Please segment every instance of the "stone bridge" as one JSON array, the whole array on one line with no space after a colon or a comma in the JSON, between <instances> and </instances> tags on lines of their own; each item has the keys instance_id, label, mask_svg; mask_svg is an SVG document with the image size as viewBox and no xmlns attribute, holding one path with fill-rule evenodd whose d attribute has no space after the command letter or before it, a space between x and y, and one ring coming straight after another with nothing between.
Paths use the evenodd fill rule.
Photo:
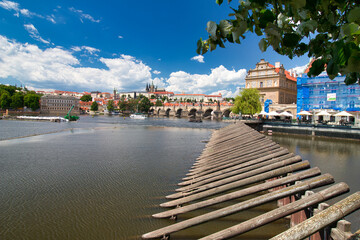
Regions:
<instances>
[{"instance_id":1,"label":"stone bridge","mask_svg":"<svg viewBox=\"0 0 360 240\"><path fill-rule=\"evenodd\" d=\"M199 105L183 104L173 104L175 105L161 106L154 106L150 108L150 112L154 115L158 116L171 117L186 117L198 119L222 119L222 117L229 117L231 110L232 105L222 105L218 104L210 105L203 105L197 104Z\"/></svg>"}]
</instances>

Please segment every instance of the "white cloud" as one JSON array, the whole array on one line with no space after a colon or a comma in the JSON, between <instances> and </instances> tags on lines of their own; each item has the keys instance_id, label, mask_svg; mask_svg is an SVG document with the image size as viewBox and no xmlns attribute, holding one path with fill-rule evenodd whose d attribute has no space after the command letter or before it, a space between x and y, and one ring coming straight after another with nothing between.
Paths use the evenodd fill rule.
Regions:
<instances>
[{"instance_id":1,"label":"white cloud","mask_svg":"<svg viewBox=\"0 0 360 240\"><path fill-rule=\"evenodd\" d=\"M233 91L231 90L220 90L212 93L209 95L218 95L220 92L223 98L225 98L235 97L239 92L238 89L237 89Z\"/></svg>"},{"instance_id":2,"label":"white cloud","mask_svg":"<svg viewBox=\"0 0 360 240\"><path fill-rule=\"evenodd\" d=\"M204 56L200 55L199 55L192 57L191 60L201 62L199 63L204 63Z\"/></svg>"},{"instance_id":3,"label":"white cloud","mask_svg":"<svg viewBox=\"0 0 360 240\"><path fill-rule=\"evenodd\" d=\"M177 92L198 93L204 93L218 91L217 89L232 89L236 87L245 83L246 69L239 69L238 71L226 69L224 66L220 65L219 67L212 69L210 74L190 74L183 71L173 72L167 80L168 85L167 90Z\"/></svg>"},{"instance_id":4,"label":"white cloud","mask_svg":"<svg viewBox=\"0 0 360 240\"><path fill-rule=\"evenodd\" d=\"M98 23L101 21L99 20L94 19L91 15L87 14L85 14L82 10L78 10L73 7L72 7L68 9L70 10L70 11L75 13L79 15L80 19L80 20L83 24L83 20L88 20L92 22Z\"/></svg>"},{"instance_id":5,"label":"white cloud","mask_svg":"<svg viewBox=\"0 0 360 240\"><path fill-rule=\"evenodd\" d=\"M92 47L86 46L75 46L70 49L73 50L75 52L85 51L89 53L90 55L94 55L97 56L96 53L96 52L100 52L100 50Z\"/></svg>"},{"instance_id":6,"label":"white cloud","mask_svg":"<svg viewBox=\"0 0 360 240\"><path fill-rule=\"evenodd\" d=\"M23 44L10 40L5 37L0 35L0 78L13 77L27 86L31 87L47 89L61 89L66 88L110 91L115 87L120 90L142 90L147 82L151 82L151 68L135 58L127 55L122 55L117 58L100 58L100 61L107 67L105 69L86 67L81 67L78 60L71 52L58 47L41 49L35 45L29 44Z\"/></svg>"},{"instance_id":7,"label":"white cloud","mask_svg":"<svg viewBox=\"0 0 360 240\"><path fill-rule=\"evenodd\" d=\"M119 39L123 39L124 37L120 35L118 37Z\"/></svg>"},{"instance_id":8,"label":"white cloud","mask_svg":"<svg viewBox=\"0 0 360 240\"><path fill-rule=\"evenodd\" d=\"M15 2L4 0L2 0L0 3L0 7L1 7L7 10L13 10L17 12L19 12L19 4Z\"/></svg>"},{"instance_id":9,"label":"white cloud","mask_svg":"<svg viewBox=\"0 0 360 240\"><path fill-rule=\"evenodd\" d=\"M0 7L1 7L7 10L11 11L15 11L15 13L14 15L18 17L19 17L21 13L21 15L27 17L38 16L36 17L44 18L40 15L32 12L27 9L24 9L20 8L20 4L16 2L6 0L2 0L0 3Z\"/></svg>"},{"instance_id":10,"label":"white cloud","mask_svg":"<svg viewBox=\"0 0 360 240\"><path fill-rule=\"evenodd\" d=\"M52 15L46 17L47 20L55 24L56 22L55 17L52 13Z\"/></svg>"},{"instance_id":11,"label":"white cloud","mask_svg":"<svg viewBox=\"0 0 360 240\"><path fill-rule=\"evenodd\" d=\"M299 75L303 74L308 67L310 63L312 60L310 57L309 62L309 63L305 65L301 66L298 66L293 68L287 71L289 71L295 73L298 75Z\"/></svg>"},{"instance_id":12,"label":"white cloud","mask_svg":"<svg viewBox=\"0 0 360 240\"><path fill-rule=\"evenodd\" d=\"M160 71L154 70L153 73L157 75L161 73Z\"/></svg>"},{"instance_id":13,"label":"white cloud","mask_svg":"<svg viewBox=\"0 0 360 240\"><path fill-rule=\"evenodd\" d=\"M159 88L166 88L165 79L163 78L159 78L157 77L152 80L152 81L156 87L157 86Z\"/></svg>"},{"instance_id":14,"label":"white cloud","mask_svg":"<svg viewBox=\"0 0 360 240\"><path fill-rule=\"evenodd\" d=\"M28 31L31 37L36 40L42 42L46 44L49 44L50 42L46 40L43 39L40 35L38 31L33 24L25 24L24 26L26 30L27 31Z\"/></svg>"}]
</instances>

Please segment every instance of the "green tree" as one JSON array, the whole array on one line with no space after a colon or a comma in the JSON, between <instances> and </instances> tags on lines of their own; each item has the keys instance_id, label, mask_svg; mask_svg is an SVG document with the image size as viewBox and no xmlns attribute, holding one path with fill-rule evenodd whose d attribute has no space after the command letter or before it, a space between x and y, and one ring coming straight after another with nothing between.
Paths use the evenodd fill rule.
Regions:
<instances>
[{"instance_id":1,"label":"green tree","mask_svg":"<svg viewBox=\"0 0 360 240\"><path fill-rule=\"evenodd\" d=\"M19 92L15 93L11 98L11 107L15 109L21 108L24 107L24 97L23 93Z\"/></svg>"},{"instance_id":2,"label":"green tree","mask_svg":"<svg viewBox=\"0 0 360 240\"><path fill-rule=\"evenodd\" d=\"M0 102L0 106L2 109L6 109L10 107L11 101L11 96L9 92L5 90L4 89L1 93Z\"/></svg>"},{"instance_id":3,"label":"green tree","mask_svg":"<svg viewBox=\"0 0 360 240\"><path fill-rule=\"evenodd\" d=\"M138 107L139 100L137 99L130 98L132 99L128 99L127 106L127 110L131 112L135 112L138 111L138 110L139 105Z\"/></svg>"},{"instance_id":4,"label":"green tree","mask_svg":"<svg viewBox=\"0 0 360 240\"><path fill-rule=\"evenodd\" d=\"M139 111L144 113L148 113L151 106L152 105L150 101L147 97L144 97L140 100L142 101L139 101L138 105Z\"/></svg>"},{"instance_id":5,"label":"green tree","mask_svg":"<svg viewBox=\"0 0 360 240\"><path fill-rule=\"evenodd\" d=\"M32 91L28 93L24 96L24 105L29 108L30 108L34 111L35 111L40 108L40 96L34 92Z\"/></svg>"},{"instance_id":6,"label":"green tree","mask_svg":"<svg viewBox=\"0 0 360 240\"><path fill-rule=\"evenodd\" d=\"M93 101L90 108L91 111L98 111L98 103L95 101Z\"/></svg>"},{"instance_id":7,"label":"green tree","mask_svg":"<svg viewBox=\"0 0 360 240\"><path fill-rule=\"evenodd\" d=\"M235 99L234 105L232 109L232 112L236 114L243 113L241 114L253 115L261 111L261 105L259 92L257 89L253 88L250 88L246 89L242 89L240 93L240 95L236 96Z\"/></svg>"},{"instance_id":8,"label":"green tree","mask_svg":"<svg viewBox=\"0 0 360 240\"><path fill-rule=\"evenodd\" d=\"M88 102L92 101L92 99L91 95L84 95L79 99L84 102Z\"/></svg>"},{"instance_id":9,"label":"green tree","mask_svg":"<svg viewBox=\"0 0 360 240\"><path fill-rule=\"evenodd\" d=\"M163 106L162 101L159 99L157 99L155 105L156 106Z\"/></svg>"},{"instance_id":10,"label":"green tree","mask_svg":"<svg viewBox=\"0 0 360 240\"><path fill-rule=\"evenodd\" d=\"M119 100L118 104L119 110L123 112L124 111L128 110L128 104L126 100L125 102L125 97L123 97Z\"/></svg>"},{"instance_id":11,"label":"green tree","mask_svg":"<svg viewBox=\"0 0 360 240\"><path fill-rule=\"evenodd\" d=\"M240 38L245 39L245 34L249 31L263 37L259 42L259 48L264 52L270 45L277 53L288 56L291 60L294 56L301 56L307 53L309 57L316 59L309 72L308 76L316 76L326 69L328 75L332 80L339 74L346 75L345 84L360 83L360 9L359 2L355 0L324 0L320 1L304 0L246 0L240 1L237 9L232 8L233 12L229 16L234 18L229 20L221 20L218 24L212 21L207 22L207 31L210 37L206 40L200 39L197 44L197 54L205 54L208 50L213 51L218 46L225 47L224 42L236 43L241 44ZM216 0L217 4L221 5L224 0Z\"/></svg>"},{"instance_id":12,"label":"green tree","mask_svg":"<svg viewBox=\"0 0 360 240\"><path fill-rule=\"evenodd\" d=\"M109 100L107 104L107 109L109 112L113 112L114 110L114 101L113 100Z\"/></svg>"}]
</instances>

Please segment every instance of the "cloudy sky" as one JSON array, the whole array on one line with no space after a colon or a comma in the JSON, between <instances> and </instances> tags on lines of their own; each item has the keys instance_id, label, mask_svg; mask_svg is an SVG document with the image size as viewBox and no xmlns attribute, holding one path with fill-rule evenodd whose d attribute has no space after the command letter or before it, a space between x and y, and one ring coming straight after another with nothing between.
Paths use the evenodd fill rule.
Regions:
<instances>
[{"instance_id":1,"label":"cloudy sky","mask_svg":"<svg viewBox=\"0 0 360 240\"><path fill-rule=\"evenodd\" d=\"M196 55L196 42L200 37L207 38L206 23L210 20L218 22L222 19L226 19L231 11L226 3L221 6L216 5L214 0L179 1L157 0L118 1L110 0L59 0L45 1L41 0L21 1L0 0L0 84L22 85L32 89L79 91L111 91L115 88L119 91L144 90L146 84L153 82L160 87L165 87L168 91L211 94L220 92L225 96L233 96L244 83L245 73L263 58L271 63L280 62L288 69L300 68L308 63L309 59L304 57L291 60L270 50L264 53L259 50L257 37L249 34L241 45L226 44L226 48L207 53L203 56Z\"/></svg>"}]
</instances>

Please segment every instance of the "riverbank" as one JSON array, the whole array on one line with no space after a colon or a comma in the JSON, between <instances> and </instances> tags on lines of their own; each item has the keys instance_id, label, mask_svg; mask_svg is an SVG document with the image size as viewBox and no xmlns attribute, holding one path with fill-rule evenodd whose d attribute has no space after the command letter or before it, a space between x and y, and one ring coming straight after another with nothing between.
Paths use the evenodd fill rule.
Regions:
<instances>
[{"instance_id":1,"label":"riverbank","mask_svg":"<svg viewBox=\"0 0 360 240\"><path fill-rule=\"evenodd\" d=\"M305 135L315 137L321 137L336 138L345 139L360 140L360 129L356 128L337 126L330 126L300 125L287 124L271 123L264 123L262 126L262 130L266 133L273 132L271 133L290 134Z\"/></svg>"}]
</instances>

